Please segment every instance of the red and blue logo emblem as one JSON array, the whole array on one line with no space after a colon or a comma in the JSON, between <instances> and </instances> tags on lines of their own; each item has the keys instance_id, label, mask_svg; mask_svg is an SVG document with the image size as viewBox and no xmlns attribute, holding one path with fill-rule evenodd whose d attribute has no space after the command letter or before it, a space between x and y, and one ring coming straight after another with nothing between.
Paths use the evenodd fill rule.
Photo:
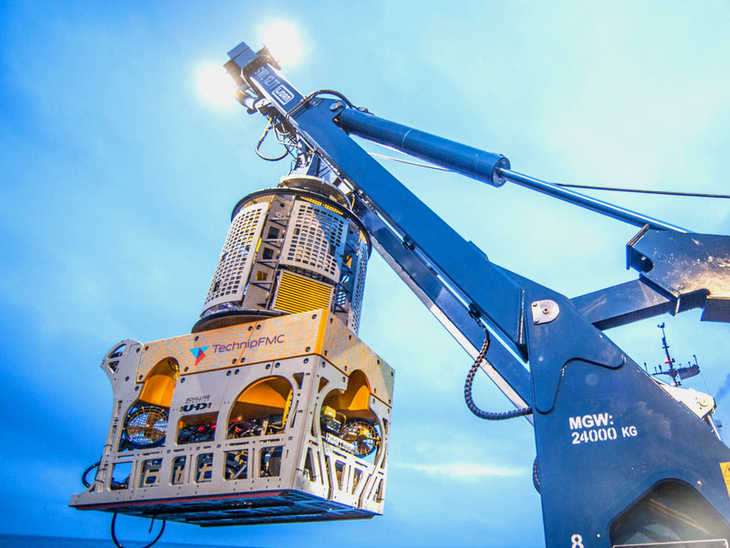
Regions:
<instances>
[{"instance_id":1,"label":"red and blue logo emblem","mask_svg":"<svg viewBox=\"0 0 730 548\"><path fill-rule=\"evenodd\" d=\"M195 365L198 365L206 356L205 352L210 346L206 346L204 347L196 347L189 350L195 358Z\"/></svg>"}]
</instances>

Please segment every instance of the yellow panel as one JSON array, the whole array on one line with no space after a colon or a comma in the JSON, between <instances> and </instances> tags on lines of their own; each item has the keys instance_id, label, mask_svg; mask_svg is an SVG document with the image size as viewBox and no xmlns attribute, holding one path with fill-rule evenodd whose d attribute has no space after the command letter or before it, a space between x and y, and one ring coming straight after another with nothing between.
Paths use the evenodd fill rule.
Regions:
<instances>
[{"instance_id":1,"label":"yellow panel","mask_svg":"<svg viewBox=\"0 0 730 548\"><path fill-rule=\"evenodd\" d=\"M173 358L169 357L158 362L152 369L146 377L140 396L140 400L150 404L169 408L177 380L179 368L177 361Z\"/></svg>"},{"instance_id":2,"label":"yellow panel","mask_svg":"<svg viewBox=\"0 0 730 548\"><path fill-rule=\"evenodd\" d=\"M291 386L287 380L280 377L272 379L266 379L258 382L246 389L241 395L237 401L239 402L272 407L284 408L286 404L291 398Z\"/></svg>"},{"instance_id":3,"label":"yellow panel","mask_svg":"<svg viewBox=\"0 0 730 548\"><path fill-rule=\"evenodd\" d=\"M360 418L371 419L376 417L370 409L370 400L371 392L367 378L361 370L354 370L350 376L345 391L336 390L329 394L323 403L323 410L328 406L332 406L339 412L343 413L349 418Z\"/></svg>"},{"instance_id":4,"label":"yellow panel","mask_svg":"<svg viewBox=\"0 0 730 548\"><path fill-rule=\"evenodd\" d=\"M336 213L341 216L345 216L344 215L343 211L321 201L307 197L302 196L301 199L308 202L318 205Z\"/></svg>"},{"instance_id":5,"label":"yellow panel","mask_svg":"<svg viewBox=\"0 0 730 548\"><path fill-rule=\"evenodd\" d=\"M330 304L332 289L330 285L319 282L282 270L274 307L280 310L292 313L299 313L319 309L328 309Z\"/></svg>"},{"instance_id":6,"label":"yellow panel","mask_svg":"<svg viewBox=\"0 0 730 548\"><path fill-rule=\"evenodd\" d=\"M147 403L164 407L170 407L176 380L167 376L158 374L150 377L145 383L139 399Z\"/></svg>"},{"instance_id":7,"label":"yellow panel","mask_svg":"<svg viewBox=\"0 0 730 548\"><path fill-rule=\"evenodd\" d=\"M370 390L367 386L363 384L357 390L354 394L351 402L349 408L353 410L357 410L368 409L369 407Z\"/></svg>"}]
</instances>

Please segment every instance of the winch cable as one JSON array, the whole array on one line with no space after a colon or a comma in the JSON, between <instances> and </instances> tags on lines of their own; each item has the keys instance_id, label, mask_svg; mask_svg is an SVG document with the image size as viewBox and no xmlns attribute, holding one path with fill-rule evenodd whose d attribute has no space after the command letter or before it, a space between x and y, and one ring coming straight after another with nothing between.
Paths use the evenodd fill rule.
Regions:
<instances>
[{"instance_id":1,"label":"winch cable","mask_svg":"<svg viewBox=\"0 0 730 548\"><path fill-rule=\"evenodd\" d=\"M111 523L111 536L114 543L118 548L125 548L120 542L117 538L115 529L116 525L116 521L118 514L114 513ZM150 548L159 541L165 529L166 522L165 520L161 520L162 525L160 530L156 537L149 543L140 548ZM153 516L150 525L149 532L151 532L153 526L157 516Z\"/></svg>"},{"instance_id":2,"label":"winch cable","mask_svg":"<svg viewBox=\"0 0 730 548\"><path fill-rule=\"evenodd\" d=\"M502 412L491 412L480 409L473 400L472 393L472 387L475 375L484 359L489 348L491 340L489 332L485 329L485 341L470 370L466 378L464 389L464 395L467 406L473 414L482 419L496 421L509 419L528 415L532 413L532 408L529 406L508 411Z\"/></svg>"}]
</instances>

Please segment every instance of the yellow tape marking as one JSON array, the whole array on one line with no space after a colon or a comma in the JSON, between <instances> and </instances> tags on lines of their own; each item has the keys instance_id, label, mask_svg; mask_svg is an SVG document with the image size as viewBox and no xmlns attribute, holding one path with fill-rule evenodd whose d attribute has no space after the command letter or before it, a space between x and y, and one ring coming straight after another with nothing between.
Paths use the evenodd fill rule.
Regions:
<instances>
[{"instance_id":1,"label":"yellow tape marking","mask_svg":"<svg viewBox=\"0 0 730 548\"><path fill-rule=\"evenodd\" d=\"M728 495L730 498L730 462L721 462L720 465L726 487L728 491Z\"/></svg>"}]
</instances>

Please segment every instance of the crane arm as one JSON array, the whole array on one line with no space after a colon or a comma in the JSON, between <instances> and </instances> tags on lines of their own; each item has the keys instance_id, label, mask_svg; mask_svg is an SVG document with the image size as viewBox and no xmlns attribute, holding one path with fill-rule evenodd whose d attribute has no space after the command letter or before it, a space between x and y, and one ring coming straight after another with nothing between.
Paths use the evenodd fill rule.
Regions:
<instances>
[{"instance_id":1,"label":"crane arm","mask_svg":"<svg viewBox=\"0 0 730 548\"><path fill-rule=\"evenodd\" d=\"M730 537L730 498L724 484L722 464L730 464L730 451L702 419L674 399L601 331L657 314L703 307L705 320L730 322L730 237L703 235L578 194L512 171L506 158L388 122L354 108L345 99L327 99L316 93L305 97L282 76L264 50L258 54L242 43L229 53L228 71L239 84L240 101L252 111L272 116L295 132L307 150L323 159L353 189L359 214L388 263L473 357L484 338L482 323L499 343L490 346L485 369L516 406L532 405L547 546L608 546L635 539L640 525L650 519L685 540ZM497 186L509 180L643 228L627 245L627 264L639 272L638 280L572 299L494 264L475 245L465 240L351 139L351 134L385 144ZM656 505L669 509L664 517L654 515Z\"/></svg>"}]
</instances>

